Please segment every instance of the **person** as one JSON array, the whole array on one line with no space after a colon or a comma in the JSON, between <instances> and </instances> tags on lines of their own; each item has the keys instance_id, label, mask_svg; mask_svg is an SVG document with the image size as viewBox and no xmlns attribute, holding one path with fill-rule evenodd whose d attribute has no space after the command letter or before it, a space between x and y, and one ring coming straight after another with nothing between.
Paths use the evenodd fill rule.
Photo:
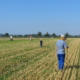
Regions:
<instances>
[{"instance_id":1,"label":"person","mask_svg":"<svg viewBox=\"0 0 80 80\"><path fill-rule=\"evenodd\" d=\"M41 38L40 41L40 47L42 47L43 42Z\"/></svg>"},{"instance_id":2,"label":"person","mask_svg":"<svg viewBox=\"0 0 80 80\"><path fill-rule=\"evenodd\" d=\"M58 61L58 66L59 70L63 70L64 66L65 58L65 49L69 50L68 49L69 47L67 45L65 39L66 41L66 38L64 34L63 33L60 37L60 41L59 39L56 43L56 49Z\"/></svg>"},{"instance_id":3,"label":"person","mask_svg":"<svg viewBox=\"0 0 80 80\"><path fill-rule=\"evenodd\" d=\"M30 34L30 41L32 41L32 36Z\"/></svg>"},{"instance_id":4,"label":"person","mask_svg":"<svg viewBox=\"0 0 80 80\"><path fill-rule=\"evenodd\" d=\"M10 37L10 41L13 41L13 39L11 35Z\"/></svg>"}]
</instances>

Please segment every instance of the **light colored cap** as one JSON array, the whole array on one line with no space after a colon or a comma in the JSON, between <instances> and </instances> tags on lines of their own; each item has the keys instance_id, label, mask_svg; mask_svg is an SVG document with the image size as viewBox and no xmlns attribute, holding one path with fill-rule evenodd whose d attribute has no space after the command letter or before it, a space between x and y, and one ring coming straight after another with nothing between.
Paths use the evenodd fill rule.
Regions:
<instances>
[{"instance_id":1,"label":"light colored cap","mask_svg":"<svg viewBox=\"0 0 80 80\"><path fill-rule=\"evenodd\" d=\"M65 37L64 33L63 35L62 33L61 37Z\"/></svg>"}]
</instances>

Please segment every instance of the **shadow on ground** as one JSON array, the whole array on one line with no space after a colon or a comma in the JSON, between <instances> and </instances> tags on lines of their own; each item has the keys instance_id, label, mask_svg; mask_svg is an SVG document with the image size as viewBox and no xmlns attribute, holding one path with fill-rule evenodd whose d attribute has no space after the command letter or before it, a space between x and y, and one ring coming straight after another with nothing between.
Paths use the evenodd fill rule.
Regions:
<instances>
[{"instance_id":1,"label":"shadow on ground","mask_svg":"<svg viewBox=\"0 0 80 80\"><path fill-rule=\"evenodd\" d=\"M69 68L73 69L74 68L79 69L80 67L79 65L74 65L70 66L66 66L65 69L69 69Z\"/></svg>"}]
</instances>

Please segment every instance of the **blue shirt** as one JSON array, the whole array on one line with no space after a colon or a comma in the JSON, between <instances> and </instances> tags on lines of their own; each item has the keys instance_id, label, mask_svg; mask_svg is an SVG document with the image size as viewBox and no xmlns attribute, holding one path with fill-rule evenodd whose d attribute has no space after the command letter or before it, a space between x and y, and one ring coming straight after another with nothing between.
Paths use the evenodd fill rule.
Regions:
<instances>
[{"instance_id":1,"label":"blue shirt","mask_svg":"<svg viewBox=\"0 0 80 80\"><path fill-rule=\"evenodd\" d=\"M56 44L57 50L57 54L64 54L65 52L65 48L68 47L65 41L63 40L58 40Z\"/></svg>"}]
</instances>

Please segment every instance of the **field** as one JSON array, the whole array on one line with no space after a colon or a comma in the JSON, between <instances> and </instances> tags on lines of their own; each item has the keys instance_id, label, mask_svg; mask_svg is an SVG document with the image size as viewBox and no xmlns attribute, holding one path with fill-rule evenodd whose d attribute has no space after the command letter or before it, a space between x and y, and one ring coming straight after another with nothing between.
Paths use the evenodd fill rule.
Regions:
<instances>
[{"instance_id":1,"label":"field","mask_svg":"<svg viewBox=\"0 0 80 80\"><path fill-rule=\"evenodd\" d=\"M58 67L56 54L55 49L55 44L58 39L59 38L44 38L43 41L43 46L44 47L40 48L39 43L39 39L33 39L33 41L28 40L30 39L22 38L15 38L14 41L9 41L8 38L0 38L0 80L80 80L80 39L78 38L70 38L66 40L68 41L66 41L69 46L69 48L68 53L66 50L65 66L63 71L58 70L58 68L56 67Z\"/></svg>"}]
</instances>

